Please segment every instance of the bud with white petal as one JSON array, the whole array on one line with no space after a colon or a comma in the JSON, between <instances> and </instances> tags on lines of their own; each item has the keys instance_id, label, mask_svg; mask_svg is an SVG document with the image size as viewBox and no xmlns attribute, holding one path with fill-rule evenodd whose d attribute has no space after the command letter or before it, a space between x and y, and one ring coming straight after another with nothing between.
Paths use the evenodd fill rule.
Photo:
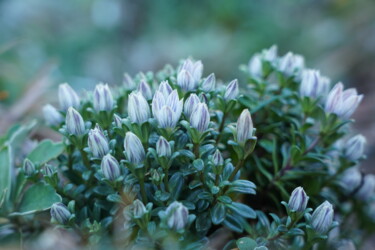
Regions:
<instances>
[{"instance_id":1,"label":"bud with white petal","mask_svg":"<svg viewBox=\"0 0 375 250\"><path fill-rule=\"evenodd\" d=\"M180 86L183 91L191 91L196 89L196 85L193 77L189 71L183 69L178 73L177 80L177 85Z\"/></svg>"},{"instance_id":2,"label":"bud with white petal","mask_svg":"<svg viewBox=\"0 0 375 250\"><path fill-rule=\"evenodd\" d=\"M304 58L300 55L294 54L290 52L289 52L281 58L279 64L278 69L286 75L288 76L292 76L304 68Z\"/></svg>"},{"instance_id":3,"label":"bud with white petal","mask_svg":"<svg viewBox=\"0 0 375 250\"><path fill-rule=\"evenodd\" d=\"M224 160L222 156L222 155L218 149L217 149L213 155L212 161L213 159L213 164L216 166L220 166L224 165Z\"/></svg>"},{"instance_id":4,"label":"bud with white petal","mask_svg":"<svg viewBox=\"0 0 375 250\"><path fill-rule=\"evenodd\" d=\"M35 167L34 163L30 161L30 160L26 158L24 161L23 166L23 170L27 177L28 175L29 177L34 175L35 173L36 168Z\"/></svg>"},{"instance_id":5,"label":"bud with white petal","mask_svg":"<svg viewBox=\"0 0 375 250\"><path fill-rule=\"evenodd\" d=\"M114 122L115 126L121 128L123 123L122 120L123 119L119 116L115 114L114 115Z\"/></svg>"},{"instance_id":6,"label":"bud with white petal","mask_svg":"<svg viewBox=\"0 0 375 250\"><path fill-rule=\"evenodd\" d=\"M111 91L110 90L108 84L97 84L95 88L93 95L93 106L96 112L105 111L110 111L112 110L114 106L114 102Z\"/></svg>"},{"instance_id":7,"label":"bud with white petal","mask_svg":"<svg viewBox=\"0 0 375 250\"><path fill-rule=\"evenodd\" d=\"M129 74L125 73L124 76L123 80L123 84L126 90L132 90L136 89L136 84Z\"/></svg>"},{"instance_id":8,"label":"bud with white petal","mask_svg":"<svg viewBox=\"0 0 375 250\"><path fill-rule=\"evenodd\" d=\"M191 94L186 100L184 104L184 113L187 118L188 119L189 119L191 114L195 108L195 107L200 101L199 97L195 94Z\"/></svg>"},{"instance_id":9,"label":"bud with white petal","mask_svg":"<svg viewBox=\"0 0 375 250\"><path fill-rule=\"evenodd\" d=\"M105 136L102 131L99 127L95 127L95 128L90 130L89 132L88 139L88 145L94 157L99 158L103 157L105 155L109 152L109 146L107 138Z\"/></svg>"},{"instance_id":10,"label":"bud with white petal","mask_svg":"<svg viewBox=\"0 0 375 250\"><path fill-rule=\"evenodd\" d=\"M355 196L359 199L364 201L368 201L370 198L374 196L375 186L375 175L369 174L367 174L363 179L362 185L358 191L356 192Z\"/></svg>"},{"instance_id":11,"label":"bud with white petal","mask_svg":"<svg viewBox=\"0 0 375 250\"><path fill-rule=\"evenodd\" d=\"M121 175L120 170L119 164L117 160L110 154L108 154L104 156L101 163L101 169L105 178L111 181L114 181Z\"/></svg>"},{"instance_id":12,"label":"bud with white petal","mask_svg":"<svg viewBox=\"0 0 375 250\"><path fill-rule=\"evenodd\" d=\"M43 169L44 175L50 177L52 177L54 173L54 171L51 165L47 164L43 167Z\"/></svg>"},{"instance_id":13,"label":"bud with white petal","mask_svg":"<svg viewBox=\"0 0 375 250\"><path fill-rule=\"evenodd\" d=\"M182 203L175 201L169 205L166 210L167 218L167 224L170 229L178 231L183 229L187 226L189 218L189 214L188 210Z\"/></svg>"},{"instance_id":14,"label":"bud with white petal","mask_svg":"<svg viewBox=\"0 0 375 250\"><path fill-rule=\"evenodd\" d=\"M182 112L183 104L183 99L179 100L177 90L173 90L168 96L164 96L160 91L156 91L152 103L152 112L154 116L158 123L159 127L164 128L174 128L177 124Z\"/></svg>"},{"instance_id":15,"label":"bud with white petal","mask_svg":"<svg viewBox=\"0 0 375 250\"><path fill-rule=\"evenodd\" d=\"M156 151L159 157L164 157L162 156L169 157L171 156L171 147L169 143L164 137L160 136L159 139L156 144Z\"/></svg>"},{"instance_id":16,"label":"bud with white petal","mask_svg":"<svg viewBox=\"0 0 375 250\"><path fill-rule=\"evenodd\" d=\"M146 156L145 153L143 146L140 140L135 134L131 132L127 132L125 137L124 144L125 153L128 160L129 161L134 164L139 164L143 162Z\"/></svg>"},{"instance_id":17,"label":"bud with white petal","mask_svg":"<svg viewBox=\"0 0 375 250\"><path fill-rule=\"evenodd\" d=\"M355 167L353 167L348 169L343 172L339 181L340 186L343 188L344 192L348 194L352 192L359 187L360 183L361 185L362 177L361 172Z\"/></svg>"},{"instance_id":18,"label":"bud with white petal","mask_svg":"<svg viewBox=\"0 0 375 250\"><path fill-rule=\"evenodd\" d=\"M266 49L262 50L261 55L262 55L262 59L267 62L272 62L276 60L277 59L277 55L278 49L276 45L271 46L269 49Z\"/></svg>"},{"instance_id":19,"label":"bud with white petal","mask_svg":"<svg viewBox=\"0 0 375 250\"><path fill-rule=\"evenodd\" d=\"M79 112L74 109L75 108L70 107L67 112L66 117L66 128L68 133L74 135L79 136L84 134L85 132L85 125L82 117L79 113Z\"/></svg>"},{"instance_id":20,"label":"bud with white petal","mask_svg":"<svg viewBox=\"0 0 375 250\"><path fill-rule=\"evenodd\" d=\"M202 132L206 131L209 125L210 120L210 116L207 105L204 103L198 103L195 107L194 111L193 112L190 117L190 123L192 127L196 129L200 132L202 133Z\"/></svg>"},{"instance_id":21,"label":"bud with white petal","mask_svg":"<svg viewBox=\"0 0 375 250\"><path fill-rule=\"evenodd\" d=\"M62 121L63 123L64 118L52 105L48 104L43 107L43 111L44 117L48 125L57 126L61 124Z\"/></svg>"},{"instance_id":22,"label":"bud with white petal","mask_svg":"<svg viewBox=\"0 0 375 250\"><path fill-rule=\"evenodd\" d=\"M328 78L321 76L319 71L315 70L307 69L302 72L302 78L300 88L300 94L301 96L305 96L313 98L317 98L326 95L330 82Z\"/></svg>"},{"instance_id":23,"label":"bud with white petal","mask_svg":"<svg viewBox=\"0 0 375 250\"><path fill-rule=\"evenodd\" d=\"M152 98L152 91L150 85L144 80L142 80L139 85L138 91L148 100L151 100Z\"/></svg>"},{"instance_id":24,"label":"bud with white petal","mask_svg":"<svg viewBox=\"0 0 375 250\"><path fill-rule=\"evenodd\" d=\"M185 70L189 72L193 78L195 87L194 89L195 89L197 84L200 80L202 76L203 70L203 65L201 61L200 60L195 62L194 62L190 59L186 59L182 65L180 69L180 71L183 70Z\"/></svg>"},{"instance_id":25,"label":"bud with white petal","mask_svg":"<svg viewBox=\"0 0 375 250\"><path fill-rule=\"evenodd\" d=\"M50 211L51 217L59 223L62 224L67 224L71 216L71 214L67 207L62 203L54 203L51 207Z\"/></svg>"},{"instance_id":26,"label":"bud with white petal","mask_svg":"<svg viewBox=\"0 0 375 250\"><path fill-rule=\"evenodd\" d=\"M294 189L290 197L288 205L289 209L290 209L294 212L302 212L306 209L309 198L306 194L302 187L296 187L298 188Z\"/></svg>"},{"instance_id":27,"label":"bud with white petal","mask_svg":"<svg viewBox=\"0 0 375 250\"><path fill-rule=\"evenodd\" d=\"M248 65L248 69L251 76L257 78L261 78L263 75L262 59L260 54L255 54L250 60Z\"/></svg>"},{"instance_id":28,"label":"bud with white petal","mask_svg":"<svg viewBox=\"0 0 375 250\"><path fill-rule=\"evenodd\" d=\"M246 110L243 110L240 116L237 121L237 127L236 125L237 133L237 143L242 144L252 137L253 133L253 124L252 119L250 113L248 109L244 109Z\"/></svg>"},{"instance_id":29,"label":"bud with white petal","mask_svg":"<svg viewBox=\"0 0 375 250\"><path fill-rule=\"evenodd\" d=\"M79 108L80 100L76 92L72 89L70 85L66 83L64 83L59 85L58 94L59 101L61 110L66 111L67 111L69 107Z\"/></svg>"},{"instance_id":30,"label":"bud with white petal","mask_svg":"<svg viewBox=\"0 0 375 250\"><path fill-rule=\"evenodd\" d=\"M215 89L216 79L215 74L213 73L211 73L203 82L201 87L203 91L208 92L210 92L214 90Z\"/></svg>"},{"instance_id":31,"label":"bud with white petal","mask_svg":"<svg viewBox=\"0 0 375 250\"><path fill-rule=\"evenodd\" d=\"M227 101L237 98L237 97L239 93L239 88L238 81L239 80L235 79L231 81L226 88L224 96L224 99Z\"/></svg>"},{"instance_id":32,"label":"bud with white petal","mask_svg":"<svg viewBox=\"0 0 375 250\"><path fill-rule=\"evenodd\" d=\"M356 135L348 140L345 144L345 157L352 161L355 161L362 157L364 153L366 141L365 137L361 135Z\"/></svg>"},{"instance_id":33,"label":"bud with white petal","mask_svg":"<svg viewBox=\"0 0 375 250\"><path fill-rule=\"evenodd\" d=\"M315 231L321 234L323 234L327 233L333 222L334 211L332 205L327 201L326 201L320 205L313 213L311 219L311 225Z\"/></svg>"},{"instance_id":34,"label":"bud with white petal","mask_svg":"<svg viewBox=\"0 0 375 250\"><path fill-rule=\"evenodd\" d=\"M133 202L133 214L134 218L139 219L143 217L147 212L147 210L143 203L143 202L138 199Z\"/></svg>"},{"instance_id":35,"label":"bud with white petal","mask_svg":"<svg viewBox=\"0 0 375 250\"><path fill-rule=\"evenodd\" d=\"M162 93L165 98L167 98L171 93L173 90L171 86L169 85L168 81L162 81L159 86L158 91Z\"/></svg>"},{"instance_id":36,"label":"bud with white petal","mask_svg":"<svg viewBox=\"0 0 375 250\"><path fill-rule=\"evenodd\" d=\"M139 92L133 92L129 95L128 104L128 112L131 122L139 124L142 124L148 120L151 116L150 108L148 103L144 96Z\"/></svg>"}]
</instances>

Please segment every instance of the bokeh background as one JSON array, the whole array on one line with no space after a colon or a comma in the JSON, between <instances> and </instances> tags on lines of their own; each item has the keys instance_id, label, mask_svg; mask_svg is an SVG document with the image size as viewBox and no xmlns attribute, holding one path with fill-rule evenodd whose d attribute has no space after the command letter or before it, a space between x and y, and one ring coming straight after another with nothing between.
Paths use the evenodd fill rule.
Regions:
<instances>
[{"instance_id":1,"label":"bokeh background","mask_svg":"<svg viewBox=\"0 0 375 250\"><path fill-rule=\"evenodd\" d=\"M159 70L167 63L177 64L180 59L190 56L202 60L205 66L205 76L214 71L218 77L226 81L237 76L241 80L240 64L247 63L252 54L266 47L277 44L281 54L291 51L305 55L308 67L320 69L322 73L330 77L334 81L343 81L346 86L357 87L360 93L365 93L365 98L355 116L356 122L355 129L365 135L368 140L368 160L365 164L370 172L375 158L375 0L260 0L246 1L210 0L206 1L196 0L183 1L163 0L154 1L138 0L67 0L61 1L39 0L0 0L0 132L5 130L14 122L26 120L33 116L40 116L41 105L47 102L56 102L56 86L62 82L69 82L76 90L91 89L100 81L115 84L121 84L124 71L133 75L140 71Z\"/></svg>"}]
</instances>

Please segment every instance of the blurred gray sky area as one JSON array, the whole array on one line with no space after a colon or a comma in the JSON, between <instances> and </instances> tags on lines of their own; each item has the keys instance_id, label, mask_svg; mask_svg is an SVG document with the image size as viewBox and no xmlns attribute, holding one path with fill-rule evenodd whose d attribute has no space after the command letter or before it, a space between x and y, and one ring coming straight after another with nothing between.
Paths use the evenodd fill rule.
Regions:
<instances>
[{"instance_id":1,"label":"blurred gray sky area","mask_svg":"<svg viewBox=\"0 0 375 250\"><path fill-rule=\"evenodd\" d=\"M342 80L346 86L356 86L366 97L355 117L358 121L357 127L363 131L370 142L375 141L375 112L373 102L375 92L375 0L286 0L238 1L216 0L201 1L145 0L130 1L118 0L69 0L61 1L39 0L1 0L0 6L0 91L1 111L13 106L28 93L28 89L37 84L41 94L44 89L52 93L43 97L54 100L55 85L62 82L68 82L78 89L91 89L99 81L120 85L124 71L133 75L139 71L159 70L167 63L175 65L181 59L189 56L202 60L205 66L204 75L215 72L218 78L228 81L242 75L238 69L240 64L247 63L252 54L273 44L277 44L281 55L291 51L303 54L309 67L321 69L322 73L333 79L333 83ZM34 104L37 100L31 99L27 103ZM18 108L12 111L20 115ZM46 103L45 99L38 103Z\"/></svg>"}]
</instances>

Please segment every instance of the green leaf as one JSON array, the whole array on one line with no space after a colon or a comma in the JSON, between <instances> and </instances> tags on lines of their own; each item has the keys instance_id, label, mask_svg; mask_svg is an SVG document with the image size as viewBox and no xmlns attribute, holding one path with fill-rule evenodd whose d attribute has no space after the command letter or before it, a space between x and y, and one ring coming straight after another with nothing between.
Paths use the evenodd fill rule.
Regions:
<instances>
[{"instance_id":1,"label":"green leaf","mask_svg":"<svg viewBox=\"0 0 375 250\"><path fill-rule=\"evenodd\" d=\"M225 205L221 203L217 203L213 208L211 211L211 219L213 224L217 225L224 221L226 214L226 209Z\"/></svg>"},{"instance_id":2,"label":"green leaf","mask_svg":"<svg viewBox=\"0 0 375 250\"><path fill-rule=\"evenodd\" d=\"M38 145L28 156L29 160L36 164L43 164L57 157L64 151L64 147L63 143L59 142L60 143L55 143L50 140L45 140L38 144Z\"/></svg>"},{"instance_id":3,"label":"green leaf","mask_svg":"<svg viewBox=\"0 0 375 250\"><path fill-rule=\"evenodd\" d=\"M1 204L6 206L11 190L11 174L12 164L11 151L10 146L6 146L0 149L0 200L4 200L3 204Z\"/></svg>"},{"instance_id":4,"label":"green leaf","mask_svg":"<svg viewBox=\"0 0 375 250\"><path fill-rule=\"evenodd\" d=\"M230 204L225 205L234 212L245 218L256 218L256 214L254 210L248 206L244 204L237 202L233 202Z\"/></svg>"},{"instance_id":5,"label":"green leaf","mask_svg":"<svg viewBox=\"0 0 375 250\"><path fill-rule=\"evenodd\" d=\"M18 211L20 212L13 213L10 215L25 215L49 209L54 203L62 201L61 196L57 194L54 188L47 184L39 183L32 186L28 189L26 191L22 198Z\"/></svg>"},{"instance_id":6,"label":"green leaf","mask_svg":"<svg viewBox=\"0 0 375 250\"><path fill-rule=\"evenodd\" d=\"M238 239L236 243L239 249L240 250L253 250L257 245L256 241L252 239L247 237L243 237L243 238Z\"/></svg>"}]
</instances>

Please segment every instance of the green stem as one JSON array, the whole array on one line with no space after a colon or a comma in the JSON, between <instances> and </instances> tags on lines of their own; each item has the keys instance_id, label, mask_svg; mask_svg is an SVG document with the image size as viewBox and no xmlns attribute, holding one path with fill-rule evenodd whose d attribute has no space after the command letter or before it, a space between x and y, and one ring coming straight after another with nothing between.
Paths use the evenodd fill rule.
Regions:
<instances>
[{"instance_id":1,"label":"green stem","mask_svg":"<svg viewBox=\"0 0 375 250\"><path fill-rule=\"evenodd\" d=\"M193 151L196 159L200 158L199 157L199 143L193 143Z\"/></svg>"},{"instance_id":2,"label":"green stem","mask_svg":"<svg viewBox=\"0 0 375 250\"><path fill-rule=\"evenodd\" d=\"M222 136L222 132L224 128L226 117L227 119L227 114L228 113L224 112L222 120L220 124L218 132L219 132L219 134L216 140L216 146L220 141Z\"/></svg>"},{"instance_id":3,"label":"green stem","mask_svg":"<svg viewBox=\"0 0 375 250\"><path fill-rule=\"evenodd\" d=\"M165 177L164 175L164 187L167 193L168 191L169 193L169 187L168 178L169 170L170 169L166 168L164 170Z\"/></svg>"},{"instance_id":4,"label":"green stem","mask_svg":"<svg viewBox=\"0 0 375 250\"><path fill-rule=\"evenodd\" d=\"M87 156L86 152L83 152L85 151L81 148L82 149L79 149L82 159L83 162L85 166L89 169L91 169L90 161L89 160Z\"/></svg>"},{"instance_id":5,"label":"green stem","mask_svg":"<svg viewBox=\"0 0 375 250\"><path fill-rule=\"evenodd\" d=\"M235 168L231 174L228 179L230 181L232 181L238 172L242 167L244 162L244 159L241 159L237 164Z\"/></svg>"},{"instance_id":6,"label":"green stem","mask_svg":"<svg viewBox=\"0 0 375 250\"><path fill-rule=\"evenodd\" d=\"M143 203L146 204L148 203L146 192L145 187L144 178L140 178L139 181L141 194Z\"/></svg>"}]
</instances>

